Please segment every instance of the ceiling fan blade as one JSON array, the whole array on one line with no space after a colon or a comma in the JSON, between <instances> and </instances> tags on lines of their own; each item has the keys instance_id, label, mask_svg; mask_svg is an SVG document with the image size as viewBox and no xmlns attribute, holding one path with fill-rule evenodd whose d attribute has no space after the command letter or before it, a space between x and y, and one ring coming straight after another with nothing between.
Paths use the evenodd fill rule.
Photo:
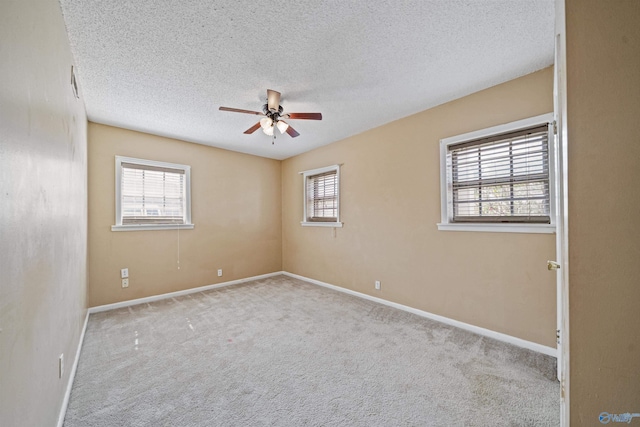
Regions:
<instances>
[{"instance_id":1,"label":"ceiling fan blade","mask_svg":"<svg viewBox=\"0 0 640 427\"><path fill-rule=\"evenodd\" d=\"M219 110L224 111L235 112L262 116L265 115L261 112L259 112L248 110L240 109L225 107L220 106L222 107L219 107Z\"/></svg>"},{"instance_id":2,"label":"ceiling fan blade","mask_svg":"<svg viewBox=\"0 0 640 427\"><path fill-rule=\"evenodd\" d=\"M251 134L255 132L256 130L260 128L260 122L258 122L250 128L245 131L244 134Z\"/></svg>"},{"instance_id":3,"label":"ceiling fan blade","mask_svg":"<svg viewBox=\"0 0 640 427\"><path fill-rule=\"evenodd\" d=\"M287 130L286 128L286 133L290 135L293 139L294 138L300 135L297 131L290 126L288 126Z\"/></svg>"},{"instance_id":4,"label":"ceiling fan blade","mask_svg":"<svg viewBox=\"0 0 640 427\"><path fill-rule=\"evenodd\" d=\"M289 113L285 116L289 119L298 119L317 120L322 120L322 114L320 113Z\"/></svg>"},{"instance_id":5,"label":"ceiling fan blade","mask_svg":"<svg viewBox=\"0 0 640 427\"><path fill-rule=\"evenodd\" d=\"M268 89L267 91L268 99L267 98L268 109L278 111L279 107L281 94L279 92L272 90Z\"/></svg>"}]
</instances>

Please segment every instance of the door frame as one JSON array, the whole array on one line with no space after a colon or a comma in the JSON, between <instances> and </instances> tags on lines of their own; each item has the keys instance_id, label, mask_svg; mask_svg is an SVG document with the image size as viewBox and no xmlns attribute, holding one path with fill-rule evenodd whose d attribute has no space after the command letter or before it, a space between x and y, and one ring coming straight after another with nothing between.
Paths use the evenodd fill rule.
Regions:
<instances>
[{"instance_id":1,"label":"door frame","mask_svg":"<svg viewBox=\"0 0 640 427\"><path fill-rule=\"evenodd\" d=\"M560 416L561 426L570 427L570 409L569 400L570 396L569 335L569 299L568 218L568 149L567 104L566 39L565 0L555 0L555 31L554 36L555 50L554 73L554 109L556 133L555 139L556 155L556 208L557 212L556 231L556 258L561 267L556 273L557 291L557 320L559 333L558 346L558 378L560 382L561 399Z\"/></svg>"}]
</instances>

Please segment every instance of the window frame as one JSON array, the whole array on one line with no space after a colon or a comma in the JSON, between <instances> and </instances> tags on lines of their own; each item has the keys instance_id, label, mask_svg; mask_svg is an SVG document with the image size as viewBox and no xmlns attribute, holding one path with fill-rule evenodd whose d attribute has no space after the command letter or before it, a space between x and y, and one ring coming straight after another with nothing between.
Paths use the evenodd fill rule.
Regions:
<instances>
[{"instance_id":1,"label":"window frame","mask_svg":"<svg viewBox=\"0 0 640 427\"><path fill-rule=\"evenodd\" d=\"M194 225L191 220L191 182L190 173L191 167L186 165L121 156L115 156L115 225L110 226L112 231L132 231L155 230L186 229L193 229ZM184 171L185 179L185 201L184 224L123 224L122 213L122 163L131 163L146 166L175 169Z\"/></svg>"},{"instance_id":2,"label":"window frame","mask_svg":"<svg viewBox=\"0 0 640 427\"><path fill-rule=\"evenodd\" d=\"M440 139L440 181L441 203L441 222L437 224L438 230L444 231L508 232L523 233L556 233L555 149L555 141L553 128L554 118L553 112L533 117L446 138ZM492 222L452 222L453 204L452 200L453 194L450 172L447 162L448 146L499 135L545 124L548 125L549 187L549 224L543 223L512 222L508 223Z\"/></svg>"},{"instance_id":3,"label":"window frame","mask_svg":"<svg viewBox=\"0 0 640 427\"><path fill-rule=\"evenodd\" d=\"M328 227L342 227L343 224L340 220L340 185L341 181L340 174L340 165L333 165L329 166L306 171L300 173L303 177L303 219L300 224L303 226ZM308 221L307 198L307 178L324 174L331 171L336 171L336 178L337 182L336 189L336 221L329 221L325 222L317 221Z\"/></svg>"}]
</instances>

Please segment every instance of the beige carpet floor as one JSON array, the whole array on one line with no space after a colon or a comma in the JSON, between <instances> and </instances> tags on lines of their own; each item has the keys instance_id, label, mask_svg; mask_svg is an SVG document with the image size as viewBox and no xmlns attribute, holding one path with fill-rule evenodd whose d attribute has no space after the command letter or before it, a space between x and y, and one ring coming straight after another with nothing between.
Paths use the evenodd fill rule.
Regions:
<instances>
[{"instance_id":1,"label":"beige carpet floor","mask_svg":"<svg viewBox=\"0 0 640 427\"><path fill-rule=\"evenodd\" d=\"M166 426L559 426L559 385L553 378L553 359L378 304L281 275L248 283L91 315L65 420L65 427Z\"/></svg>"}]
</instances>

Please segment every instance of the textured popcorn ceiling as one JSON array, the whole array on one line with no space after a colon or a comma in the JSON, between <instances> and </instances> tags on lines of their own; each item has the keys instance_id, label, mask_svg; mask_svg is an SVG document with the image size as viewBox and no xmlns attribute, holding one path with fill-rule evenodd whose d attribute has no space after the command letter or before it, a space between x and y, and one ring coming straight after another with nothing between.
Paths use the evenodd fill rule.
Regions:
<instances>
[{"instance_id":1,"label":"textured popcorn ceiling","mask_svg":"<svg viewBox=\"0 0 640 427\"><path fill-rule=\"evenodd\" d=\"M554 0L521 0L449 1L445 0L371 1L318 1L306 0L271 2L200 0L60 0L63 10L89 120L281 160L548 66L553 63L554 33ZM302 135L295 139L279 134L275 142L259 130L250 136L242 133L259 120L257 116L218 111L219 105L260 111L268 88L280 91L285 112L322 112L323 121L290 120L290 124Z\"/></svg>"}]
</instances>

